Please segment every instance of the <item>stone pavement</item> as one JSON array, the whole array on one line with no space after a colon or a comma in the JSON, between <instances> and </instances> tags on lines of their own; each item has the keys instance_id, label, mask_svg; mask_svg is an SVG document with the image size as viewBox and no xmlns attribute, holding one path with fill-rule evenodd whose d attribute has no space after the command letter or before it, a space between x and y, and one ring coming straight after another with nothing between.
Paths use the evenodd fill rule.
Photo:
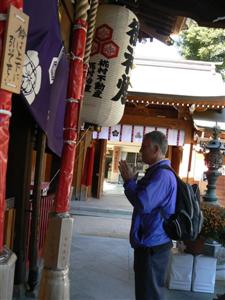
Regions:
<instances>
[{"instance_id":1,"label":"stone pavement","mask_svg":"<svg viewBox=\"0 0 225 300\"><path fill-rule=\"evenodd\" d=\"M132 267L133 263L133 254L128 241L131 213L132 208L122 193L122 186L108 185L101 200L95 199L90 199L87 201L72 201L71 206L71 212L75 220L74 224L73 239L71 250L70 279L71 285L71 300L134 300L134 280ZM194 300L211 300L216 296L211 294L170 290L166 289L167 300L189 300L190 298ZM225 293L225 281L217 281L216 286L215 293Z\"/></svg>"}]
</instances>

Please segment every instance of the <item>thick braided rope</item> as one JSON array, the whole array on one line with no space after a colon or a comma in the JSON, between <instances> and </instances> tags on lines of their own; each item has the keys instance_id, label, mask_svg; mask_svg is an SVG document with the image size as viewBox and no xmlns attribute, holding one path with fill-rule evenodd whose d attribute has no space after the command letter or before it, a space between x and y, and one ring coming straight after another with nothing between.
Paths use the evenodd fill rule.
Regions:
<instances>
[{"instance_id":1,"label":"thick braided rope","mask_svg":"<svg viewBox=\"0 0 225 300\"><path fill-rule=\"evenodd\" d=\"M84 63L87 64L90 58L90 56L92 45L95 29L96 19L99 2L98 0L92 0L91 2L87 20L88 24L87 37L85 53L84 58Z\"/></svg>"},{"instance_id":2,"label":"thick braided rope","mask_svg":"<svg viewBox=\"0 0 225 300\"><path fill-rule=\"evenodd\" d=\"M76 1L75 8L75 19L81 19L87 21L87 12L90 6L88 0L81 0L77 2Z\"/></svg>"}]
</instances>

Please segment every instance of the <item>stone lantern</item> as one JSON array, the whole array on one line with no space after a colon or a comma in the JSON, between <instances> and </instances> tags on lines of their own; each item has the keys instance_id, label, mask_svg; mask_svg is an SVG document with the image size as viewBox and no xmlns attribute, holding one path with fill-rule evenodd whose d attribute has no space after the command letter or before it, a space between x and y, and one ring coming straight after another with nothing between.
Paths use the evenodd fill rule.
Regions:
<instances>
[{"instance_id":1,"label":"stone lantern","mask_svg":"<svg viewBox=\"0 0 225 300\"><path fill-rule=\"evenodd\" d=\"M224 144L218 139L220 131L219 127L214 127L212 131L213 137L213 139L208 142L201 145L203 147L206 166L208 167L208 171L205 174L208 182L207 187L205 194L204 196L203 194L203 199L204 201L211 202L216 204L218 199L216 195L216 182L218 177L222 175L222 173L218 170L222 167L223 163L224 150L225 150Z\"/></svg>"}]
</instances>

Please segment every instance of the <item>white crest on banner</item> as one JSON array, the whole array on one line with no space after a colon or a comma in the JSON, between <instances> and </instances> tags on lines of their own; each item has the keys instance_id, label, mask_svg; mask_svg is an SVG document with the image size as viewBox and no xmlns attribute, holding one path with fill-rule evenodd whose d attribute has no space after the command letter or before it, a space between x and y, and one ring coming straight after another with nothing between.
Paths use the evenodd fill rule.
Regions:
<instances>
[{"instance_id":1,"label":"white crest on banner","mask_svg":"<svg viewBox=\"0 0 225 300\"><path fill-rule=\"evenodd\" d=\"M185 138L185 134L184 130L177 129L173 129L161 127L142 126L126 125L122 125L120 124L115 126L109 127L102 127L101 132L97 133L93 131L93 139L99 139L97 138L106 139L113 142L120 142L140 144L141 145L143 138L144 134L156 130L163 132L167 137L169 146L183 146L184 144Z\"/></svg>"},{"instance_id":2,"label":"white crest on banner","mask_svg":"<svg viewBox=\"0 0 225 300\"><path fill-rule=\"evenodd\" d=\"M120 141L121 127L121 125L114 125L116 126L112 126L110 132L111 130L111 134L109 134L110 140L113 141Z\"/></svg>"},{"instance_id":3,"label":"white crest on banner","mask_svg":"<svg viewBox=\"0 0 225 300\"><path fill-rule=\"evenodd\" d=\"M21 88L22 92L30 105L32 104L34 100L36 95L39 93L41 84L42 72L41 66L39 64L39 60L38 51L28 50L25 56L23 71L23 78Z\"/></svg>"},{"instance_id":4,"label":"white crest on banner","mask_svg":"<svg viewBox=\"0 0 225 300\"><path fill-rule=\"evenodd\" d=\"M144 127L142 126L134 126L133 133L133 142L137 143L141 143L143 139L143 131Z\"/></svg>"}]
</instances>

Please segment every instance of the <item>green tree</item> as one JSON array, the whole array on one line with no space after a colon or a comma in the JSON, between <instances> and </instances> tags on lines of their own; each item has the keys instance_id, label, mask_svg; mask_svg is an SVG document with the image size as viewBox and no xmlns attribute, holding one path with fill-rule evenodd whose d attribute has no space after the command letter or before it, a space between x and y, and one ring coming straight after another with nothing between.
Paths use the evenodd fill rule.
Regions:
<instances>
[{"instance_id":1,"label":"green tree","mask_svg":"<svg viewBox=\"0 0 225 300\"><path fill-rule=\"evenodd\" d=\"M179 36L178 41L175 43L178 48L180 53L184 58L194 60L210 61L215 62L220 62L222 65L217 66L217 70L221 73L225 80L225 29L217 29L201 27L198 26L193 22L188 29L182 31Z\"/></svg>"}]
</instances>

